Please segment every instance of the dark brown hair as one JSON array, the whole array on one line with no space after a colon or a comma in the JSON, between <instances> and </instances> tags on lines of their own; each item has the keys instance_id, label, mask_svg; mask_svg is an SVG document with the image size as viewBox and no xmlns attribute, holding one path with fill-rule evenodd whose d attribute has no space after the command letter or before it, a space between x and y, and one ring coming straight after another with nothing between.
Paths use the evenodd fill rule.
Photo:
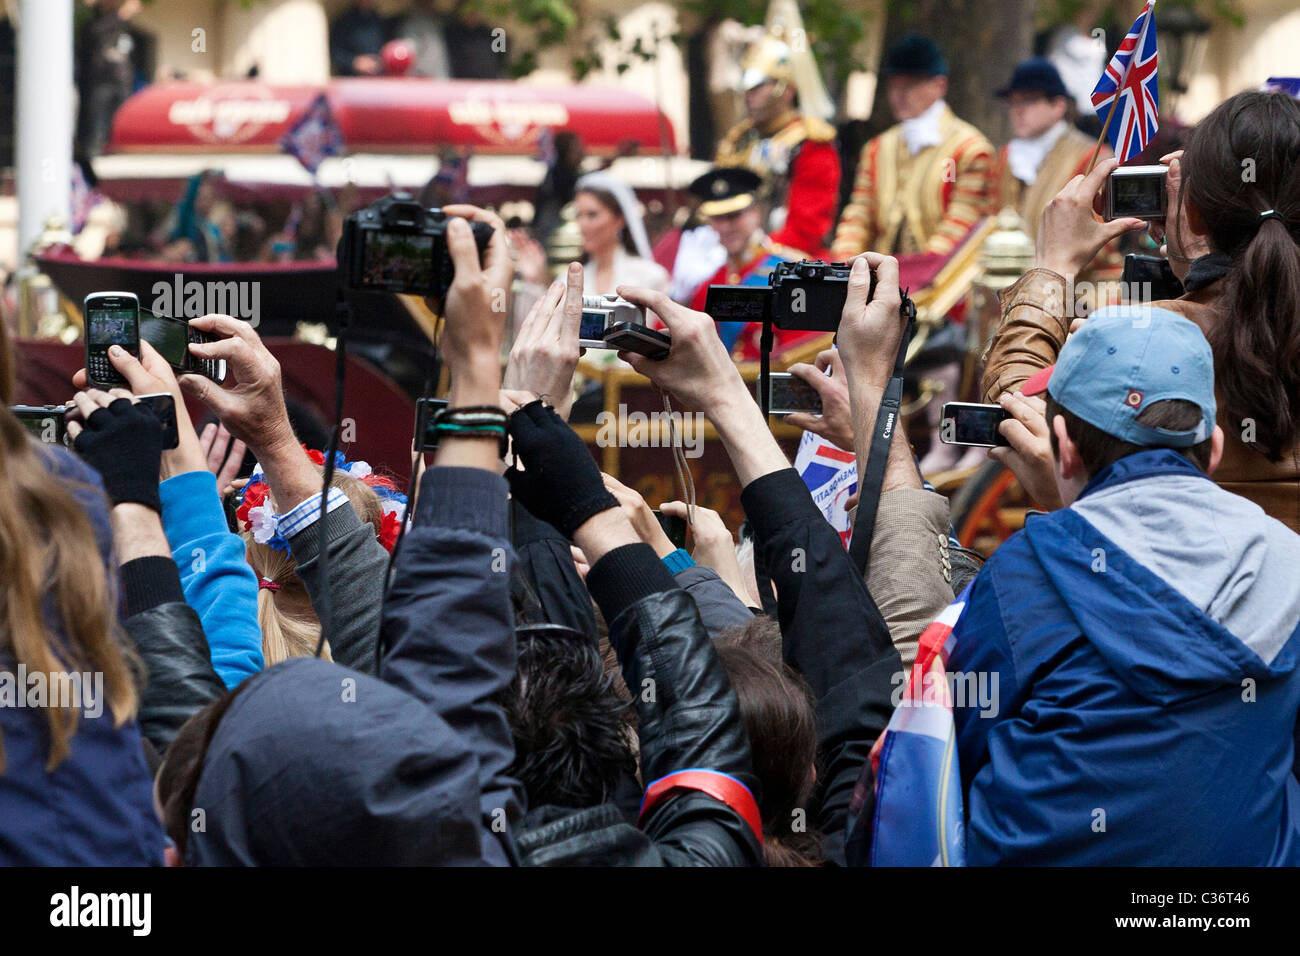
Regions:
<instances>
[{"instance_id":1,"label":"dark brown hair","mask_svg":"<svg viewBox=\"0 0 1300 956\"><path fill-rule=\"evenodd\" d=\"M714 642L715 649L737 695L742 719L751 743L753 769L762 786L760 808L763 825L765 858L768 866L813 866L822 863L821 848L807 811L812 788L817 746L813 699L805 681L782 661L779 624L765 615L757 615L746 625L725 629Z\"/></svg>"},{"instance_id":2,"label":"dark brown hair","mask_svg":"<svg viewBox=\"0 0 1300 956\"><path fill-rule=\"evenodd\" d=\"M625 224L620 233L620 241L626 251L633 256L640 256L631 234L631 231L627 224L627 216L616 197L609 191L588 186L579 189L575 195L587 194L595 199L609 210L616 216L624 219ZM584 253L583 262L587 262L587 257Z\"/></svg>"},{"instance_id":3,"label":"dark brown hair","mask_svg":"<svg viewBox=\"0 0 1300 956\"><path fill-rule=\"evenodd\" d=\"M1100 430L1061 406L1049 393L1045 393L1045 412L1053 454L1059 458L1058 440L1051 424L1058 414L1064 419L1067 434L1077 447L1086 472L1090 478L1109 465L1128 455L1148 450L1152 447L1129 443ZM1194 403L1176 399L1153 402L1135 418L1138 423L1148 427L1182 431L1196 427L1202 416L1201 409ZM1207 471L1211 454L1212 438L1207 439L1189 447L1172 449L1190 460L1203 472Z\"/></svg>"},{"instance_id":4,"label":"dark brown hair","mask_svg":"<svg viewBox=\"0 0 1300 956\"><path fill-rule=\"evenodd\" d=\"M236 690L226 692L194 714L184 723L167 749L156 779L158 801L162 811L164 828L183 859L185 855L195 794L202 773L207 752L224 716L239 693L253 683L252 678L244 680Z\"/></svg>"},{"instance_id":5,"label":"dark brown hair","mask_svg":"<svg viewBox=\"0 0 1300 956\"><path fill-rule=\"evenodd\" d=\"M1300 226L1300 103L1281 93L1243 92L1225 101L1199 124L1185 150L1179 202L1185 200L1201 215L1213 250L1231 257L1230 269L1222 281L1223 297L1219 317L1208 337L1213 350L1222 417L1236 428L1248 418L1255 423L1256 447L1276 462L1300 437ZM1260 219L1260 214L1273 209L1281 218Z\"/></svg>"}]
</instances>

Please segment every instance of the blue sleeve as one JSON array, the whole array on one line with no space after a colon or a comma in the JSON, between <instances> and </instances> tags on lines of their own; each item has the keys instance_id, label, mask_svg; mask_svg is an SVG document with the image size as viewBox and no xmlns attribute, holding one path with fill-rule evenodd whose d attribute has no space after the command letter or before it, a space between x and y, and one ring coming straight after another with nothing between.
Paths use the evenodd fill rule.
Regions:
<instances>
[{"instance_id":1,"label":"blue sleeve","mask_svg":"<svg viewBox=\"0 0 1300 956\"><path fill-rule=\"evenodd\" d=\"M514 554L510 538L509 486L502 476L477 468L436 466L424 473L412 524L397 555L391 587L383 606L381 633L386 652L381 663L380 678L423 701L473 748L479 758L484 860L495 865L510 865L517 855L509 833L496 828L501 811L512 826L522 817L525 802L522 785L508 773L515 750L507 719L498 700L511 684L517 665L510 583Z\"/></svg>"},{"instance_id":2,"label":"blue sleeve","mask_svg":"<svg viewBox=\"0 0 1300 956\"><path fill-rule=\"evenodd\" d=\"M954 719L964 794L968 792L974 776L989 760L989 738L993 730L1013 712L1021 696L1013 652L1006 631L996 587L997 566L991 560L971 584L966 606L954 627L954 646L947 663L954 696Z\"/></svg>"},{"instance_id":3,"label":"blue sleeve","mask_svg":"<svg viewBox=\"0 0 1300 956\"><path fill-rule=\"evenodd\" d=\"M164 530L179 570L186 601L198 614L208 639L213 666L228 689L233 689L247 677L263 669L262 637L257 615L258 583L246 559L243 539L229 531L213 473L196 471L175 476L160 483Z\"/></svg>"}]
</instances>

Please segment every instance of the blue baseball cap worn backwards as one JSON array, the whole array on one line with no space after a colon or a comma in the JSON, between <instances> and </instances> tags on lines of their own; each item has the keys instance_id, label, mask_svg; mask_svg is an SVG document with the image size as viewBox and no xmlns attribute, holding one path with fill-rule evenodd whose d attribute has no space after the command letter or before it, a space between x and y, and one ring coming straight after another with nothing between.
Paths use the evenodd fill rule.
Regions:
<instances>
[{"instance_id":1,"label":"blue baseball cap worn backwards","mask_svg":"<svg viewBox=\"0 0 1300 956\"><path fill-rule=\"evenodd\" d=\"M1196 324L1169 310L1142 305L1127 305L1099 309L1066 342L1055 365L1042 370L1025 382L1021 393L1027 396L1049 391L1055 402L1106 434L1138 446L1186 448L1206 440L1213 433L1217 411L1214 393L1214 373L1211 347ZM1188 401L1200 407L1203 416L1195 428L1179 431L1138 424L1137 416L1154 402L1173 399Z\"/></svg>"}]
</instances>

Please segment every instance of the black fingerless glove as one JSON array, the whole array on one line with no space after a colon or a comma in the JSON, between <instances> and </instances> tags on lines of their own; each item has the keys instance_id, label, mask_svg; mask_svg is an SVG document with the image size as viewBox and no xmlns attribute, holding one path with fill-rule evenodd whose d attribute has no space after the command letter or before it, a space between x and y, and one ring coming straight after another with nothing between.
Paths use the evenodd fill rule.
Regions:
<instances>
[{"instance_id":1,"label":"black fingerless glove","mask_svg":"<svg viewBox=\"0 0 1300 956\"><path fill-rule=\"evenodd\" d=\"M107 407L97 409L85 420L83 429L74 441L74 448L85 461L97 470L102 477L106 492L112 504L139 503L160 512L159 477L164 435L161 422L149 407L120 397Z\"/></svg>"},{"instance_id":2,"label":"black fingerless glove","mask_svg":"<svg viewBox=\"0 0 1300 956\"><path fill-rule=\"evenodd\" d=\"M510 469L507 474L513 496L534 516L550 524L571 540L576 529L595 514L618 506L618 502L604 486L600 472L582 440L554 411L539 400L522 407L509 418L509 429L514 451L526 470Z\"/></svg>"}]
</instances>

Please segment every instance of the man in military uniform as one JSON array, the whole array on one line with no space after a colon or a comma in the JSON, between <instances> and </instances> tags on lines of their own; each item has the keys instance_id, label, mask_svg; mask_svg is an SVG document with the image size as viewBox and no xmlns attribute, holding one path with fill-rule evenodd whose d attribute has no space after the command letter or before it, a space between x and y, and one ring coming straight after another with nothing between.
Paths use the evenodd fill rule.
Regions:
<instances>
[{"instance_id":1,"label":"man in military uniform","mask_svg":"<svg viewBox=\"0 0 1300 956\"><path fill-rule=\"evenodd\" d=\"M1017 211L1029 236L1035 238L1044 208L1075 175L1086 175L1096 142L1070 124L1071 97L1056 67L1046 58L1032 58L1015 67L1009 84L996 94L1007 102L1013 139L1000 150L993 170L1000 208L1010 206ZM1097 282L1118 280L1122 263L1116 244L1103 248L1082 280ZM1113 155L1108 145L1103 145L1097 161L1102 161Z\"/></svg>"},{"instance_id":2,"label":"man in military uniform","mask_svg":"<svg viewBox=\"0 0 1300 956\"><path fill-rule=\"evenodd\" d=\"M813 104L803 102L804 96L828 103L822 90L801 90L796 86L795 54L787 44L769 34L747 51L742 77L748 118L730 130L720 143L715 161L719 167L746 167L762 177L764 201L772 211L768 225L774 242L797 249L811 259L821 255L834 220L841 172L834 127L810 111ZM802 71L815 77L815 70Z\"/></svg>"},{"instance_id":3,"label":"man in military uniform","mask_svg":"<svg viewBox=\"0 0 1300 956\"><path fill-rule=\"evenodd\" d=\"M850 203L843 210L831 249L835 259L845 259L867 250L894 255L913 253L950 254L979 219L993 211L993 147L980 131L957 117L944 101L948 85L948 66L936 45L926 38L909 34L887 50L881 69L896 124L867 143L862 151Z\"/></svg>"},{"instance_id":4,"label":"man in military uniform","mask_svg":"<svg viewBox=\"0 0 1300 956\"><path fill-rule=\"evenodd\" d=\"M861 154L851 199L841 215L832 249L833 259L842 260L867 250L894 255L924 253L950 255L979 219L996 211L992 173L995 151L985 135L956 116L944 101L948 86L948 66L937 46L927 38L907 34L886 52L881 71L895 125L866 143ZM939 441L942 402L959 399L961 363L951 363L926 371L926 377L943 383L944 392L926 408L931 432L930 450L919 464L923 473L939 472L958 464L971 465L979 450L963 460L960 448Z\"/></svg>"},{"instance_id":5,"label":"man in military uniform","mask_svg":"<svg viewBox=\"0 0 1300 956\"><path fill-rule=\"evenodd\" d=\"M757 174L744 167L717 167L694 180L688 188L700 201L699 212L716 232L728 258L714 275L696 291L690 306L698 311L704 311L708 288L711 284L767 286L770 274L778 262L805 259L801 251L781 244L762 229L765 209L758 195L763 183ZM759 358L761 323L720 322L718 326L719 335L737 358L751 360ZM779 351L818 334L779 330L775 331L774 351Z\"/></svg>"}]
</instances>

